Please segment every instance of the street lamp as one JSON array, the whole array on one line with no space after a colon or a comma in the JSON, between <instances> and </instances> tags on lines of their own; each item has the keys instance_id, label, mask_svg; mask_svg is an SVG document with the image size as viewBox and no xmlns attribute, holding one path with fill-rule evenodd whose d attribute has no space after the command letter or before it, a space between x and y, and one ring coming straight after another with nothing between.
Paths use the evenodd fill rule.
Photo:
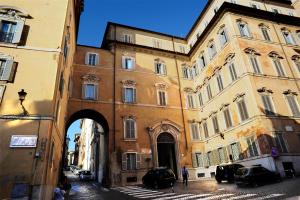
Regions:
<instances>
[{"instance_id":1,"label":"street lamp","mask_svg":"<svg viewBox=\"0 0 300 200\"><path fill-rule=\"evenodd\" d=\"M23 105L23 101L24 101L27 94L28 93L23 90L25 89L20 89L22 90L18 92L20 104L22 107L23 111L23 115L28 115L28 113L24 106Z\"/></svg>"}]
</instances>

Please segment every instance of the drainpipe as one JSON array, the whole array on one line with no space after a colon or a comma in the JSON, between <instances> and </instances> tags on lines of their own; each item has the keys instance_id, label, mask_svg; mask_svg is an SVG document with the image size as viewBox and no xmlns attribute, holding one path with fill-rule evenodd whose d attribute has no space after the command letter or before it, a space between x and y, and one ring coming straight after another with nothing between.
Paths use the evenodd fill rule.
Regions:
<instances>
[{"instance_id":1,"label":"drainpipe","mask_svg":"<svg viewBox=\"0 0 300 200\"><path fill-rule=\"evenodd\" d=\"M178 65L177 56L177 52L175 50L174 37L172 37L173 50L175 54L175 60L176 68L178 79L179 89L180 103L181 109L182 119L184 132L185 140L185 146L186 150L188 149L188 145L187 140L186 132L185 119L183 105L181 91L181 84L179 72Z\"/></svg>"}]
</instances>

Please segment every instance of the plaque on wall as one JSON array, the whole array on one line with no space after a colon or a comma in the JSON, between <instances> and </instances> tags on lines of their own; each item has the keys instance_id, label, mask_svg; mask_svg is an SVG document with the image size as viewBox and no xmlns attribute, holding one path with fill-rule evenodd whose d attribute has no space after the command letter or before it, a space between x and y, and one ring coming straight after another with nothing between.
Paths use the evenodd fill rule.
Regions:
<instances>
[{"instance_id":1,"label":"plaque on wall","mask_svg":"<svg viewBox=\"0 0 300 200\"><path fill-rule=\"evenodd\" d=\"M37 140L37 136L33 135L14 135L11 137L10 146L10 147L15 148L23 148L21 147L25 148L36 147Z\"/></svg>"}]
</instances>

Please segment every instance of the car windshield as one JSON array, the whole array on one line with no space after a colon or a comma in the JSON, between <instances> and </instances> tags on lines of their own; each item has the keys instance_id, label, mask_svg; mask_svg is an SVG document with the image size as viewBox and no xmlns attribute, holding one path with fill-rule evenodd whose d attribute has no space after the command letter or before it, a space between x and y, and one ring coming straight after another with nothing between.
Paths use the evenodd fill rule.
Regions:
<instances>
[{"instance_id":1,"label":"car windshield","mask_svg":"<svg viewBox=\"0 0 300 200\"><path fill-rule=\"evenodd\" d=\"M236 171L236 175L244 175L248 174L249 170L248 168L241 168Z\"/></svg>"}]
</instances>

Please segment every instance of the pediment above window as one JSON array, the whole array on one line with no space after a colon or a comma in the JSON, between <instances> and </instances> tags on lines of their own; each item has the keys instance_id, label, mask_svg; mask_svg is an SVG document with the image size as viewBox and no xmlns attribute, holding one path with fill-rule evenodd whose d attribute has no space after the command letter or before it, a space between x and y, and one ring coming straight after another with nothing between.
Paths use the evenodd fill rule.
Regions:
<instances>
[{"instance_id":1,"label":"pediment above window","mask_svg":"<svg viewBox=\"0 0 300 200\"><path fill-rule=\"evenodd\" d=\"M133 80L124 80L120 82L125 86L135 86L136 84L137 83Z\"/></svg>"},{"instance_id":2,"label":"pediment above window","mask_svg":"<svg viewBox=\"0 0 300 200\"><path fill-rule=\"evenodd\" d=\"M244 52L248 54L258 55L262 55L261 54L257 52L254 48L249 47L245 49L244 48Z\"/></svg>"},{"instance_id":3,"label":"pediment above window","mask_svg":"<svg viewBox=\"0 0 300 200\"><path fill-rule=\"evenodd\" d=\"M274 58L278 58L283 59L283 57L279 55L276 51L273 51L269 53L268 56Z\"/></svg>"},{"instance_id":4,"label":"pediment above window","mask_svg":"<svg viewBox=\"0 0 300 200\"><path fill-rule=\"evenodd\" d=\"M155 86L157 89L162 90L166 90L167 89L167 85L163 83L156 83Z\"/></svg>"},{"instance_id":5,"label":"pediment above window","mask_svg":"<svg viewBox=\"0 0 300 200\"><path fill-rule=\"evenodd\" d=\"M237 94L233 100L234 102L239 99L243 98L245 95L245 93L241 93Z\"/></svg>"},{"instance_id":6,"label":"pediment above window","mask_svg":"<svg viewBox=\"0 0 300 200\"><path fill-rule=\"evenodd\" d=\"M13 18L30 18L30 15L25 11L24 10L17 7L11 6L0 6L0 15L4 15L9 16Z\"/></svg>"},{"instance_id":7,"label":"pediment above window","mask_svg":"<svg viewBox=\"0 0 300 200\"><path fill-rule=\"evenodd\" d=\"M297 92L293 92L293 91L289 89L283 92L284 95L296 95L297 97L298 93Z\"/></svg>"},{"instance_id":8,"label":"pediment above window","mask_svg":"<svg viewBox=\"0 0 300 200\"><path fill-rule=\"evenodd\" d=\"M267 87L263 87L256 90L260 93L268 93L272 94L274 92L270 89L265 88Z\"/></svg>"},{"instance_id":9,"label":"pediment above window","mask_svg":"<svg viewBox=\"0 0 300 200\"><path fill-rule=\"evenodd\" d=\"M184 92L191 93L193 93L195 91L191 88L186 87L185 89L184 87Z\"/></svg>"},{"instance_id":10,"label":"pediment above window","mask_svg":"<svg viewBox=\"0 0 300 200\"><path fill-rule=\"evenodd\" d=\"M226 108L231 104L227 103L224 103L223 105L222 103L220 110L222 110Z\"/></svg>"},{"instance_id":11,"label":"pediment above window","mask_svg":"<svg viewBox=\"0 0 300 200\"><path fill-rule=\"evenodd\" d=\"M300 61L300 55L293 55L292 58L292 60L296 61Z\"/></svg>"},{"instance_id":12,"label":"pediment above window","mask_svg":"<svg viewBox=\"0 0 300 200\"><path fill-rule=\"evenodd\" d=\"M235 54L236 53L229 53L226 57L224 65L226 65L228 63L234 58Z\"/></svg>"},{"instance_id":13,"label":"pediment above window","mask_svg":"<svg viewBox=\"0 0 300 200\"><path fill-rule=\"evenodd\" d=\"M95 83L100 81L100 77L99 79L96 75L92 74L88 74L86 75L85 75L81 77L83 81L88 82Z\"/></svg>"}]
</instances>

